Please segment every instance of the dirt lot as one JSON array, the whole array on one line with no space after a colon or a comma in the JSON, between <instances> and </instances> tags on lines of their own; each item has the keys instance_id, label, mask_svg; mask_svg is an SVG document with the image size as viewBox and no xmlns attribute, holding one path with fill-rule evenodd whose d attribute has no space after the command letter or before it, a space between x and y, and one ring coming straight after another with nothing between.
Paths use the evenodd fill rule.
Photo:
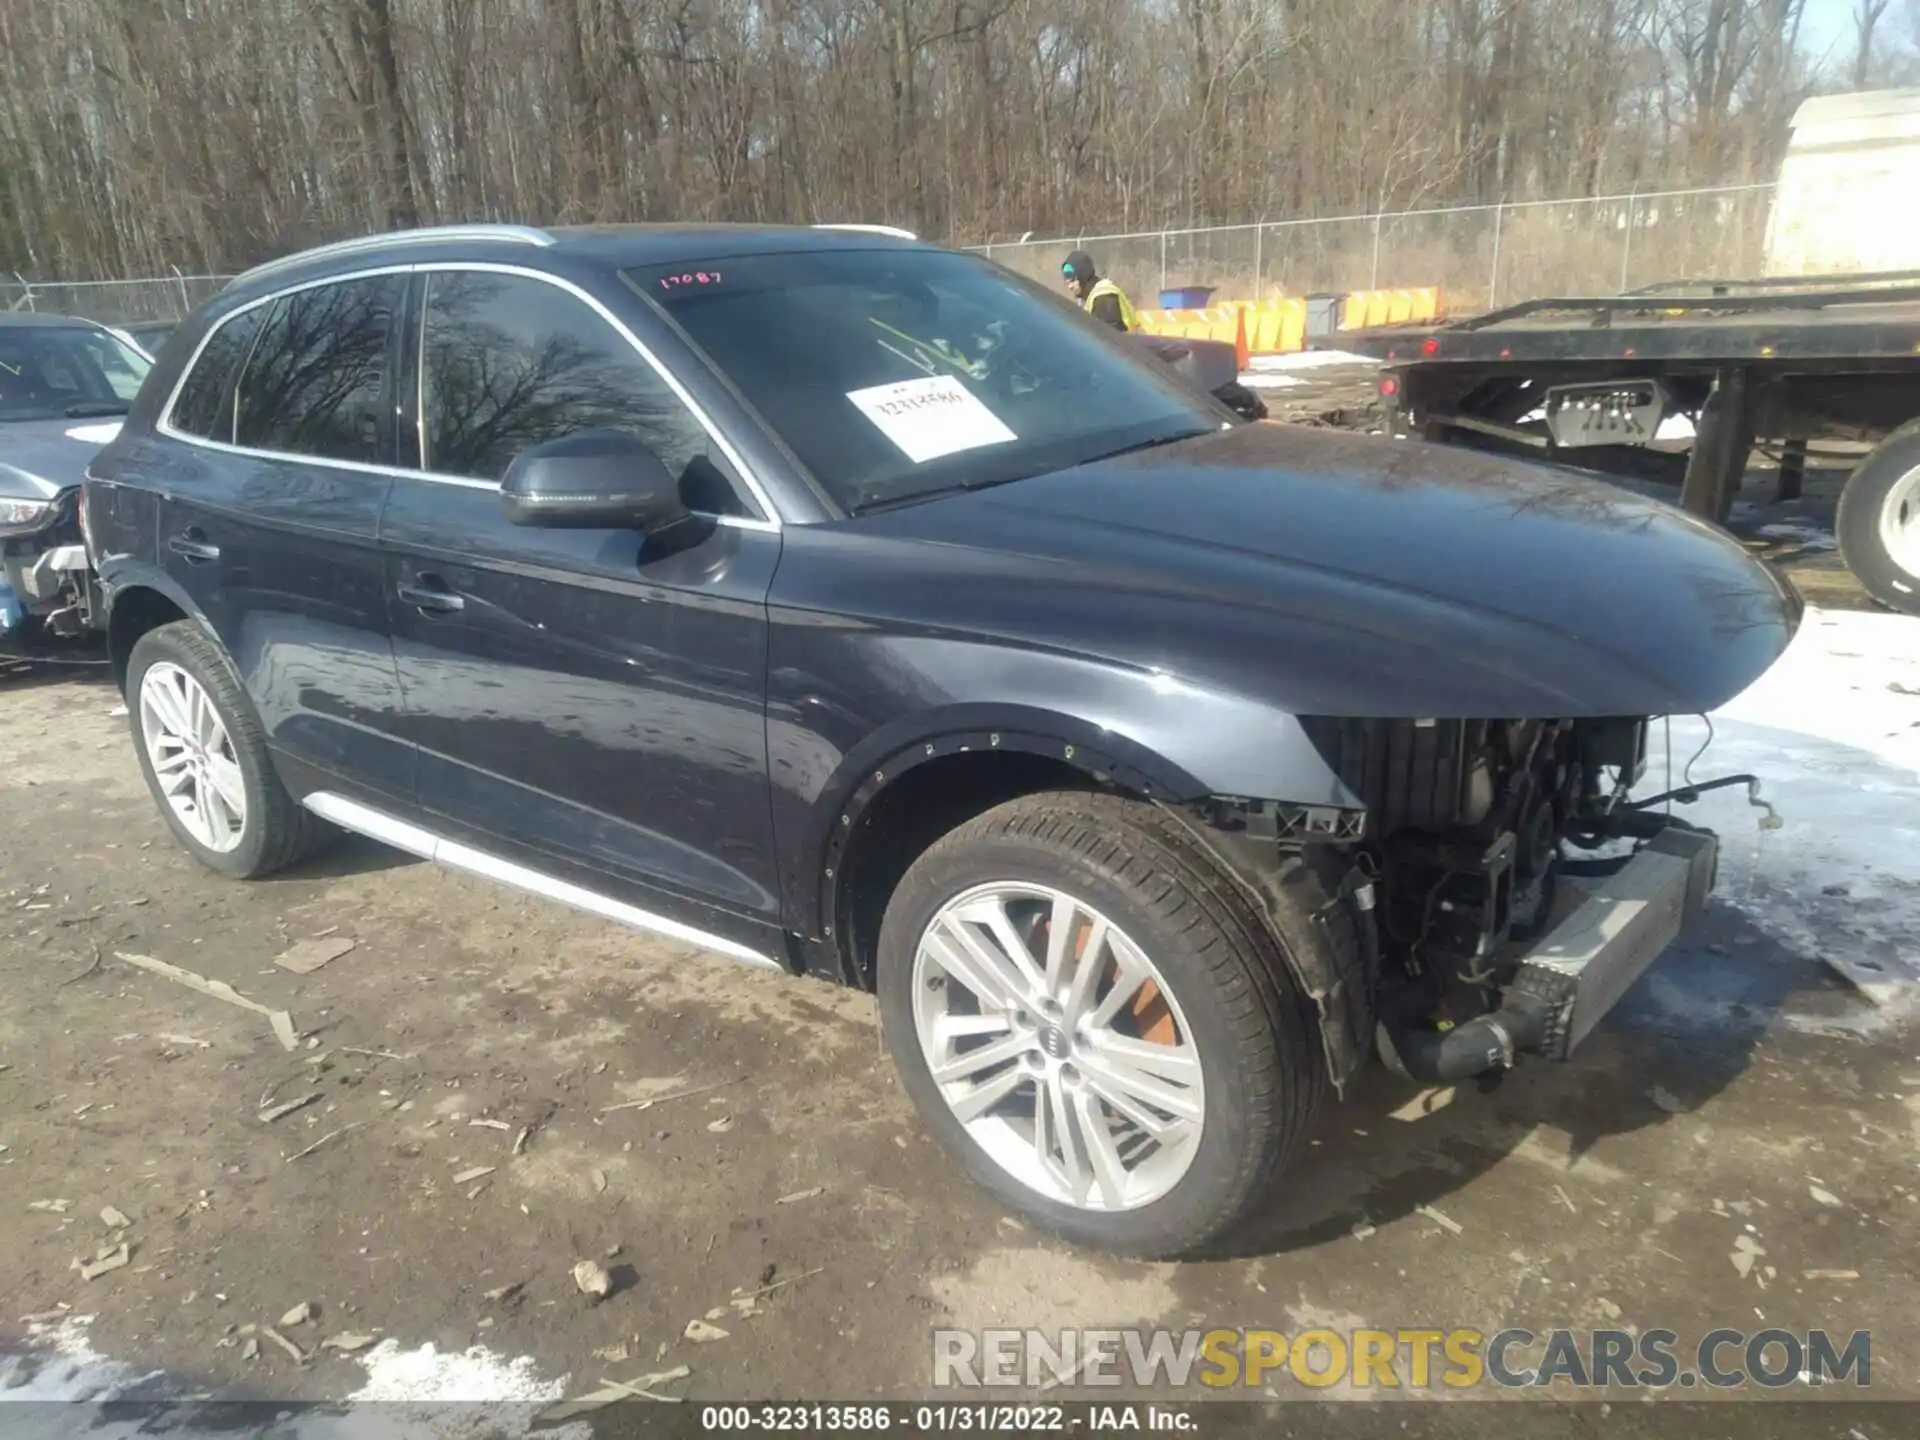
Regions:
<instances>
[{"instance_id":1,"label":"dirt lot","mask_svg":"<svg viewBox=\"0 0 1920 1440\"><path fill-rule=\"evenodd\" d=\"M368 1381L363 1361L314 1347L348 1331L448 1354L478 1346L569 1392L685 1363L690 1396L915 1396L930 1390L933 1328L1116 1326L1666 1326L1691 1341L1713 1327L1872 1330L1874 1391L1920 1396L1920 1302L1914 1295L1920 1066L1914 1041L1818 961L1819 943L1788 948L1725 904L1686 949L1668 954L1570 1067L1529 1066L1492 1091L1419 1095L1377 1074L1341 1108L1242 1256L1181 1266L1122 1263L1043 1243L999 1215L924 1141L883 1057L865 997L758 975L354 841L287 877L244 886L204 873L171 844L138 776L116 694L97 677L39 673L0 682L0 1353L25 1344L27 1315L90 1314L93 1350L193 1388L279 1397L345 1397ZM119 951L182 965L290 1014L304 1039L287 1053L263 1018L128 966ZM253 1358L236 1326L265 1326L305 1300L318 1318L284 1333L316 1359L299 1364L268 1338ZM272 963L295 940L351 938L352 950L305 976ZM682 1332L739 1292L762 1290L755 1315L720 1314L729 1338L694 1344ZM130 1263L88 1282L71 1266L124 1237ZM617 1291L593 1304L569 1271L603 1258ZM268 1122L262 1112L311 1094L311 1103Z\"/></svg>"}]
</instances>

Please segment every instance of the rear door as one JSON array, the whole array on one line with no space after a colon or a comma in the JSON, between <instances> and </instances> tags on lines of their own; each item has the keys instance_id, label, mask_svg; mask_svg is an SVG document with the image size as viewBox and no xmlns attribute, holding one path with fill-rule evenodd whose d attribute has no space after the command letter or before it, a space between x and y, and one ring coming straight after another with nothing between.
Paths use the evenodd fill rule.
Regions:
<instances>
[{"instance_id":1,"label":"rear door","mask_svg":"<svg viewBox=\"0 0 1920 1440\"><path fill-rule=\"evenodd\" d=\"M382 793L405 797L412 785L411 749L398 737L398 691L375 537L391 478L395 423L392 390L408 276L380 273L307 287L236 313L209 334L164 417L151 456L129 455L128 465L153 467L147 482L161 493L157 538L160 561L228 650L280 756L315 773L289 776L301 788L344 775Z\"/></svg>"},{"instance_id":2,"label":"rear door","mask_svg":"<svg viewBox=\"0 0 1920 1440\"><path fill-rule=\"evenodd\" d=\"M769 927L779 920L765 748L766 595L780 550L780 531L754 504L707 429L613 316L572 288L531 273L474 267L425 273L416 441L420 476L396 480L383 524L388 593L409 738L419 746L419 805L496 853L542 856L541 869L704 930L743 933L726 916ZM702 518L671 542L630 531L523 528L506 522L497 488L508 463L525 447L578 431L611 427L640 435L682 479L683 498Z\"/></svg>"}]
</instances>

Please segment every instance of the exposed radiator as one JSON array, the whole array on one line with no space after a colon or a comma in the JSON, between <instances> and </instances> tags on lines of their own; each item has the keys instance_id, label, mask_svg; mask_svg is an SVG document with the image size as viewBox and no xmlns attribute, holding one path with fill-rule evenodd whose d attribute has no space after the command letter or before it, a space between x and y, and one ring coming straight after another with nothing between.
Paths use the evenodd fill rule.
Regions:
<instances>
[{"instance_id":1,"label":"exposed radiator","mask_svg":"<svg viewBox=\"0 0 1920 1440\"><path fill-rule=\"evenodd\" d=\"M1455 826L1464 807L1467 759L1484 745L1489 722L1452 720L1431 721L1350 719L1317 717L1303 721L1306 732L1342 781L1365 802L1372 816L1371 833L1382 835L1403 829L1446 829Z\"/></svg>"}]
</instances>

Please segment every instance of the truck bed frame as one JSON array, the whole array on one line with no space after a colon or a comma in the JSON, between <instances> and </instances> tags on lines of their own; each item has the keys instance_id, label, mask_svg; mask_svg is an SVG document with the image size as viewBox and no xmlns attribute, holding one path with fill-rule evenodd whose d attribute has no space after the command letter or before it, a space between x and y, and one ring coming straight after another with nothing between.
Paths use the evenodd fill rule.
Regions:
<instances>
[{"instance_id":1,"label":"truck bed frame","mask_svg":"<svg viewBox=\"0 0 1920 1440\"><path fill-rule=\"evenodd\" d=\"M1757 440L1778 445L1781 499L1798 498L1810 440L1872 441L1920 414L1920 270L1844 276L1670 281L1618 296L1538 298L1431 329L1382 332L1355 339L1355 347L1382 360L1381 396L1394 432L1521 454L1603 471L1679 482L1684 508L1709 519L1724 519ZM1694 421L1695 437L1688 452L1657 448L1654 436L1624 429L1619 443L1562 445L1541 415L1550 391L1656 382L1666 416L1685 413Z\"/></svg>"}]
</instances>

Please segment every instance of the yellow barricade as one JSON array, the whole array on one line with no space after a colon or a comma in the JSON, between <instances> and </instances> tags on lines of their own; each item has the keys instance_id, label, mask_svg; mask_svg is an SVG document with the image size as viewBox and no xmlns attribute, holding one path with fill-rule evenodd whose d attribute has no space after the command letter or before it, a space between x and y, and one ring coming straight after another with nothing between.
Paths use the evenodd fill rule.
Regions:
<instances>
[{"instance_id":1,"label":"yellow barricade","mask_svg":"<svg viewBox=\"0 0 1920 1440\"><path fill-rule=\"evenodd\" d=\"M1349 294L1343 304L1338 328L1344 331L1417 323L1433 323L1441 318L1443 310L1440 287L1415 287L1409 289L1356 291Z\"/></svg>"},{"instance_id":2,"label":"yellow barricade","mask_svg":"<svg viewBox=\"0 0 1920 1440\"><path fill-rule=\"evenodd\" d=\"M1277 354L1294 352L1305 348L1306 302L1302 299L1287 298L1257 302L1248 306L1248 349L1251 354Z\"/></svg>"}]
</instances>

